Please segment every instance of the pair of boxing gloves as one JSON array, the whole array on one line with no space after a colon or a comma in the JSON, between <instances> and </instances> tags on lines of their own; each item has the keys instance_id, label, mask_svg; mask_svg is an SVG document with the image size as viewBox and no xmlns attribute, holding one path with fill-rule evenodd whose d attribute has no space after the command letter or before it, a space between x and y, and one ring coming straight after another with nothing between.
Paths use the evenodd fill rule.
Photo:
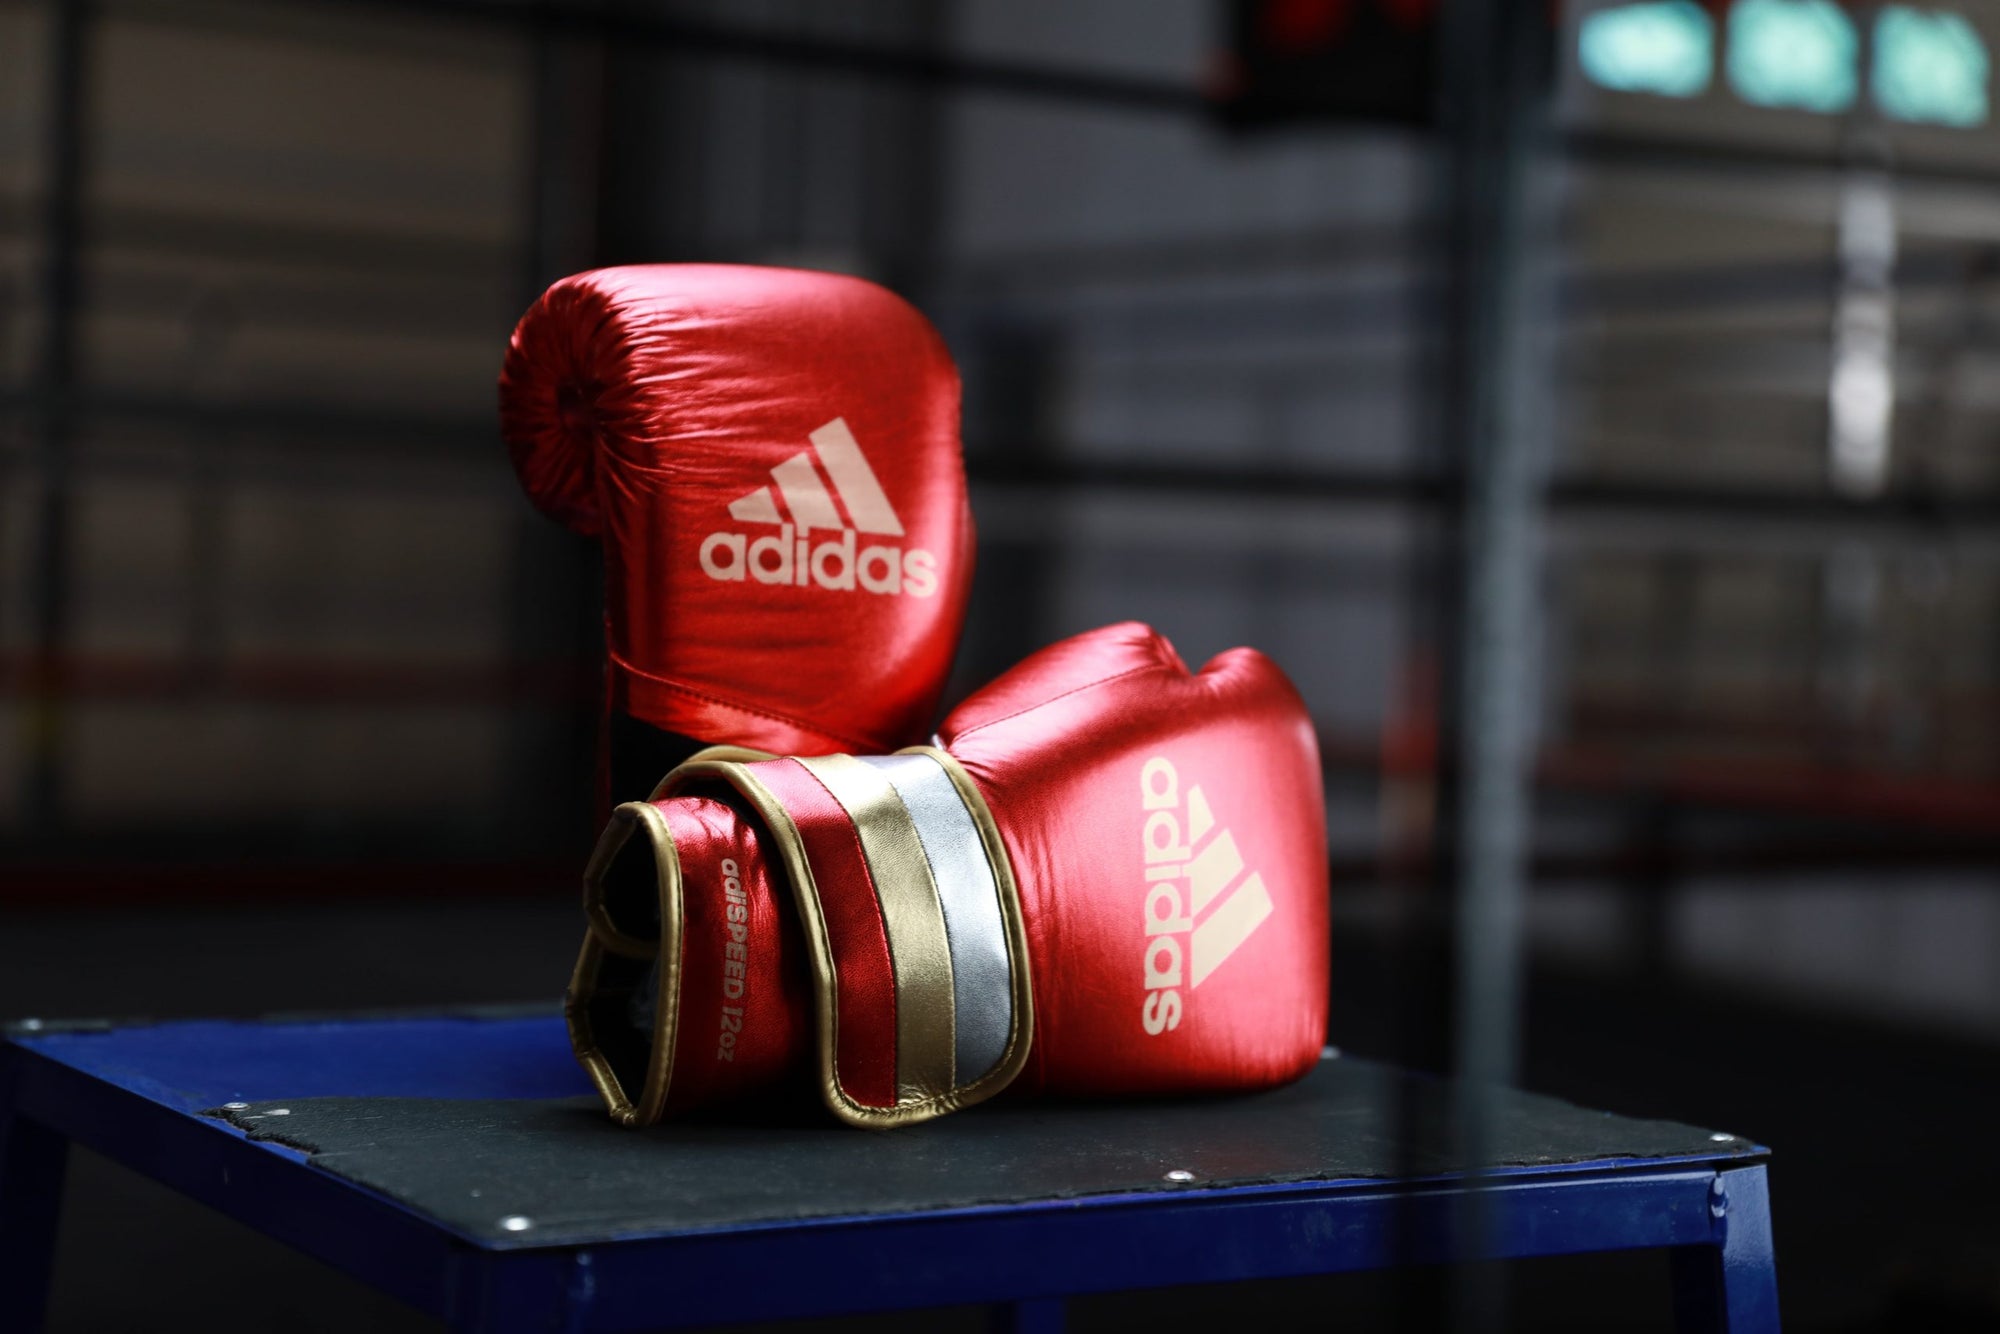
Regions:
<instances>
[{"instance_id":1,"label":"pair of boxing gloves","mask_svg":"<svg viewBox=\"0 0 2000 1334\"><path fill-rule=\"evenodd\" d=\"M634 1125L808 1083L842 1121L875 1128L926 1120L1008 1089L1106 1095L1256 1090L1298 1078L1317 1060L1326 1029L1327 869L1319 762L1310 717L1283 672L1254 649L1230 650L1192 674L1161 635L1139 624L1113 625L1045 648L960 704L922 746L952 656L970 583L973 540L957 434L958 380L941 340L917 312L878 286L834 275L730 266L649 266L584 273L555 285L517 327L501 381L503 429L523 484L538 507L605 545L607 659L599 792L609 820L585 872L586 937L565 1004L573 1045L615 1119Z\"/></svg>"}]
</instances>

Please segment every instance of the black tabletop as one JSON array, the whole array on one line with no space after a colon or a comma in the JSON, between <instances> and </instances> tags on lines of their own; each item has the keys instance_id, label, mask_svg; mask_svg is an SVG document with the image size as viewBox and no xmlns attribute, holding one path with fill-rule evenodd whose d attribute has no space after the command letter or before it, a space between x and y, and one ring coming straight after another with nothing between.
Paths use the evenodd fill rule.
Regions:
<instances>
[{"instance_id":1,"label":"black tabletop","mask_svg":"<svg viewBox=\"0 0 2000 1334\"><path fill-rule=\"evenodd\" d=\"M618 1235L702 1231L763 1223L932 1211L1206 1187L1425 1177L1453 1173L1451 1084L1352 1058L1330 1057L1298 1084L1259 1095L1191 1100L1080 1103L1005 1099L919 1126L879 1133L845 1128L811 1107L754 1122L741 1117L628 1131L611 1123L594 1098L314 1096L260 1100L214 1112L251 1133L308 1151L314 1166L355 1181L474 1236L495 1238L531 1230L534 1242L560 1244ZM1569 1172L1680 1158L1713 1161L1762 1155L1749 1142L1673 1122L1625 1118L1522 1092L1502 1091L1493 1096L1489 1167L1522 1172Z\"/></svg>"}]
</instances>

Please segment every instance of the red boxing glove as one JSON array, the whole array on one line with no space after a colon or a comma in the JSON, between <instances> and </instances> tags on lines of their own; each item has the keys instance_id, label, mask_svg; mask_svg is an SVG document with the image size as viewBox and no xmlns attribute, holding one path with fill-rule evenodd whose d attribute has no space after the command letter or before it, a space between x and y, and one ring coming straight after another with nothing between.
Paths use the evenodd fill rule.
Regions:
<instances>
[{"instance_id":1,"label":"red boxing glove","mask_svg":"<svg viewBox=\"0 0 2000 1334\"><path fill-rule=\"evenodd\" d=\"M1327 867L1320 769L1312 724L1293 686L1255 650L1230 650L1191 675L1163 637L1128 623L1075 637L1035 654L952 712L931 746L884 757L769 758L731 749L703 753L668 777L652 801L619 807L585 878L592 923L568 1002L573 1042L617 1118L631 1124L762 1088L807 1069L832 1111L853 1125L888 1126L928 1119L1013 1086L1075 1094L1179 1093L1265 1088L1303 1075L1322 1050L1327 1012Z\"/></svg>"},{"instance_id":2,"label":"red boxing glove","mask_svg":"<svg viewBox=\"0 0 2000 1334\"><path fill-rule=\"evenodd\" d=\"M896 295L860 279L818 272L725 265L650 265L594 270L556 282L517 325L499 382L502 429L520 480L537 507L581 534L603 540L606 578L607 734L599 786L613 801L640 797L699 744L733 742L785 753L886 750L920 737L931 720L954 653L974 563L959 436L959 381L948 352L927 320Z\"/></svg>"}]
</instances>

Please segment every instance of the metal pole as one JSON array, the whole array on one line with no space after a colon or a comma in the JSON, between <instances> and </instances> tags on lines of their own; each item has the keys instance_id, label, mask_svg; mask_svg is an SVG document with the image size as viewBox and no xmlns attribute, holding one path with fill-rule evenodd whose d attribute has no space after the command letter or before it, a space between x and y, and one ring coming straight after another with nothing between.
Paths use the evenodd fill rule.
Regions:
<instances>
[{"instance_id":1,"label":"metal pole","mask_svg":"<svg viewBox=\"0 0 2000 1334\"><path fill-rule=\"evenodd\" d=\"M1451 155L1449 237L1454 274L1454 363L1451 432L1465 471L1458 678L1454 1024L1458 1099L1456 1131L1463 1160L1475 1183L1492 1162L1496 1095L1515 1079L1520 1041L1521 921L1531 797L1532 724L1541 618L1539 579L1540 524L1552 403L1551 324L1555 313L1545 259L1551 229L1538 162L1546 156L1553 43L1545 6L1534 0L1464 0L1443 10L1443 110ZM1453 1292L1455 1325L1462 1330L1500 1329L1505 1323L1505 1295L1495 1267L1478 1263L1493 1253L1492 1223L1483 1194L1475 1191L1461 1221L1459 1281Z\"/></svg>"},{"instance_id":2,"label":"metal pole","mask_svg":"<svg viewBox=\"0 0 2000 1334\"><path fill-rule=\"evenodd\" d=\"M80 261L87 83L87 26L91 17L86 0L51 0L48 57L50 77L44 206L43 328L36 387L38 458L42 492L32 550L33 622L33 669L24 697L25 823L31 835L50 832L61 823L63 807L64 666L68 645L73 526L71 439L73 432L77 309L81 290Z\"/></svg>"},{"instance_id":3,"label":"metal pole","mask_svg":"<svg viewBox=\"0 0 2000 1334\"><path fill-rule=\"evenodd\" d=\"M513 514L508 574L507 698L495 706L507 710L509 793L500 828L486 830L517 856L571 849L592 836L589 772L598 738L598 716L590 705L591 670L600 650L601 574L595 545L535 513L523 502ZM525 311L558 276L591 266L597 256L599 157L603 132L602 84L606 57L600 42L558 29L544 8L523 28L527 124L516 306ZM565 664L576 671L552 703L537 688Z\"/></svg>"}]
</instances>

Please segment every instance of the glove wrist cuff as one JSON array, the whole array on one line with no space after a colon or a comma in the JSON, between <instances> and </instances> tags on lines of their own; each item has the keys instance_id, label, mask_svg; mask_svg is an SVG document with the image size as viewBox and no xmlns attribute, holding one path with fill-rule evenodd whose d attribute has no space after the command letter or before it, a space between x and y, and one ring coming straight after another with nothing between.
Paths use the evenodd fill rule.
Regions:
<instances>
[{"instance_id":1,"label":"glove wrist cuff","mask_svg":"<svg viewBox=\"0 0 2000 1334\"><path fill-rule=\"evenodd\" d=\"M741 760L735 753L703 752L667 778L656 796L669 795L701 780L722 781L741 794L761 817L784 866L804 931L814 990L818 1086L827 1107L848 1124L878 1129L926 1120L983 1100L1007 1086L1024 1066L1033 1032L1032 987L1018 889L999 831L975 783L947 752L916 746L892 756Z\"/></svg>"},{"instance_id":2,"label":"glove wrist cuff","mask_svg":"<svg viewBox=\"0 0 2000 1334\"><path fill-rule=\"evenodd\" d=\"M612 708L657 729L687 737L728 736L741 739L744 745L772 755L820 754L838 750L861 751L894 744L894 740L875 740L832 732L813 721L737 699L712 689L639 668L625 656L611 654L608 687Z\"/></svg>"},{"instance_id":3,"label":"glove wrist cuff","mask_svg":"<svg viewBox=\"0 0 2000 1334\"><path fill-rule=\"evenodd\" d=\"M572 1044L615 1119L630 1126L656 1123L667 1108L679 1022L684 932L683 877L668 820L658 803L721 783L741 795L758 817L798 911L812 981L817 1085L828 1108L848 1124L879 1129L926 1120L983 1100L1005 1088L1025 1065L1034 1028L1031 978L1018 889L999 829L973 780L946 751L916 746L892 756L785 758L729 746L701 751L662 780L648 802L618 806L585 872L585 908L589 929L566 1004ZM615 1017L636 1007L647 1013L650 1044ZM621 855L635 837L650 842L651 858Z\"/></svg>"}]
</instances>

